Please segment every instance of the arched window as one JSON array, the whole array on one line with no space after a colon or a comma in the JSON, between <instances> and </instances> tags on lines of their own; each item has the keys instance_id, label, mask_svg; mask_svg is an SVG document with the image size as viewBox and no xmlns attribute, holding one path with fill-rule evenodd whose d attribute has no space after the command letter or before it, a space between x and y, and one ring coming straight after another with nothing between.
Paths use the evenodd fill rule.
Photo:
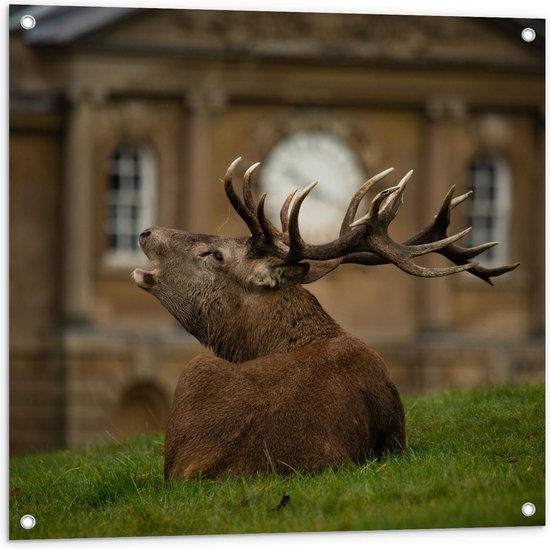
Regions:
<instances>
[{"instance_id":1,"label":"arched window","mask_svg":"<svg viewBox=\"0 0 550 549\"><path fill-rule=\"evenodd\" d=\"M154 224L156 175L154 158L149 148L135 143L124 143L116 148L109 160L108 188L106 197L107 209L105 228L107 258L110 263L125 263L134 261L139 254L137 237L141 231Z\"/></svg>"},{"instance_id":2,"label":"arched window","mask_svg":"<svg viewBox=\"0 0 550 549\"><path fill-rule=\"evenodd\" d=\"M483 154L475 158L469 169L469 186L473 193L470 204L469 224L472 226L471 245L476 245L491 241L498 241L499 245L488 250L480 257L488 264L493 265L506 263L508 259L509 243L509 218L511 187L511 174L507 163L500 156L489 154Z\"/></svg>"}]
</instances>

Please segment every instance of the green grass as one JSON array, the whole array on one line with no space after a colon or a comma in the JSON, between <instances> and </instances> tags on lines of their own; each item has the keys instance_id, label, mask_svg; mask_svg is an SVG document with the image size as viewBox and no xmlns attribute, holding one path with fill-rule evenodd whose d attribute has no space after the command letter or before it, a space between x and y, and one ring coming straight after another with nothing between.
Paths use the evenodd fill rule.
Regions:
<instances>
[{"instance_id":1,"label":"green grass","mask_svg":"<svg viewBox=\"0 0 550 549\"><path fill-rule=\"evenodd\" d=\"M186 483L165 483L162 476L163 441L160 435L139 437L129 441L105 445L89 451L64 451L13 458L10 464L10 539L16 539L233 533L281 532L543 525L545 516L544 405L544 385L535 385L447 392L417 399L406 399L409 448L404 453L360 466L351 466L313 476L299 474L289 477L270 476L253 479L231 478L220 481L199 480ZM35 529L23 530L18 522L23 514L33 514L37 520ZM535 503L538 512L531 518L525 518L519 510L526 500ZM290 497L286 506L276 507L284 494Z\"/></svg>"}]
</instances>

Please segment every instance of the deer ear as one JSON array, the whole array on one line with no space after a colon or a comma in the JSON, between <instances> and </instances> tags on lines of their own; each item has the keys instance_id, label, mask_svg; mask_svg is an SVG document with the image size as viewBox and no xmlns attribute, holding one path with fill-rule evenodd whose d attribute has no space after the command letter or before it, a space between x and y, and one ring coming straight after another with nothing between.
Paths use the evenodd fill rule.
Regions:
<instances>
[{"instance_id":1,"label":"deer ear","mask_svg":"<svg viewBox=\"0 0 550 549\"><path fill-rule=\"evenodd\" d=\"M310 267L307 263L303 264L262 264L257 267L249 280L250 284L260 287L279 288L285 288L300 283L304 279L308 272Z\"/></svg>"}]
</instances>

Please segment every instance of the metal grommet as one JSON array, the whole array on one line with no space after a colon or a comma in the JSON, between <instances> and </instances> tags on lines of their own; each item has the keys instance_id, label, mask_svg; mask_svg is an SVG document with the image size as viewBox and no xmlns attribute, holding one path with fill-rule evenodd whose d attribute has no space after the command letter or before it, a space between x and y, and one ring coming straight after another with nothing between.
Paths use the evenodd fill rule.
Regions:
<instances>
[{"instance_id":1,"label":"metal grommet","mask_svg":"<svg viewBox=\"0 0 550 549\"><path fill-rule=\"evenodd\" d=\"M536 33L533 29L528 27L529 28L524 28L521 33L521 35L522 39L526 42L532 42L536 37Z\"/></svg>"},{"instance_id":2,"label":"metal grommet","mask_svg":"<svg viewBox=\"0 0 550 549\"><path fill-rule=\"evenodd\" d=\"M27 530L34 528L36 521L35 517L32 515L28 514L21 517L20 521L21 527Z\"/></svg>"},{"instance_id":3,"label":"metal grommet","mask_svg":"<svg viewBox=\"0 0 550 549\"><path fill-rule=\"evenodd\" d=\"M26 14L27 15L23 15L20 19L20 24L23 29L28 30L29 30L35 27L36 23L35 19L32 15Z\"/></svg>"}]
</instances>

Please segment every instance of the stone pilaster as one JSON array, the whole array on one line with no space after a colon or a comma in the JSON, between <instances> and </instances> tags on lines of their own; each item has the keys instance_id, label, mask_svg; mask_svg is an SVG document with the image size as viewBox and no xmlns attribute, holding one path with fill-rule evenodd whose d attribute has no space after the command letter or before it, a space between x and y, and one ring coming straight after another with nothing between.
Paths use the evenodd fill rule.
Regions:
<instances>
[{"instance_id":1,"label":"stone pilaster","mask_svg":"<svg viewBox=\"0 0 550 549\"><path fill-rule=\"evenodd\" d=\"M453 182L453 170L458 160L454 154L453 144L455 130L461 125L465 115L465 105L459 99L451 98L437 98L428 102L425 109L424 166L425 185L421 200L422 205L421 209L422 217L427 223L437 212L446 194ZM453 320L452 301L452 282L450 277L437 277L419 284L419 300L418 304L420 315L419 329L423 332L441 332L450 328ZM439 258L427 256L424 261L432 266L441 265Z\"/></svg>"},{"instance_id":2,"label":"stone pilaster","mask_svg":"<svg viewBox=\"0 0 550 549\"><path fill-rule=\"evenodd\" d=\"M94 178L93 152L94 148L94 122L97 107L100 97L89 92L78 92L71 95L72 108L69 116L66 143L65 205L64 234L64 298L63 307L66 320L70 323L85 323L89 321L94 295L94 278L95 266L93 262L93 245L95 230L93 226Z\"/></svg>"},{"instance_id":3,"label":"stone pilaster","mask_svg":"<svg viewBox=\"0 0 550 549\"><path fill-rule=\"evenodd\" d=\"M186 205L182 227L193 232L208 232L210 226L211 212L211 197L210 193L214 176L212 168L214 152L214 130L215 118L224 107L226 102L225 96L221 93L195 90L186 95L186 104L190 113L189 122L186 134L186 150L187 165L185 170L188 187Z\"/></svg>"}]
</instances>

